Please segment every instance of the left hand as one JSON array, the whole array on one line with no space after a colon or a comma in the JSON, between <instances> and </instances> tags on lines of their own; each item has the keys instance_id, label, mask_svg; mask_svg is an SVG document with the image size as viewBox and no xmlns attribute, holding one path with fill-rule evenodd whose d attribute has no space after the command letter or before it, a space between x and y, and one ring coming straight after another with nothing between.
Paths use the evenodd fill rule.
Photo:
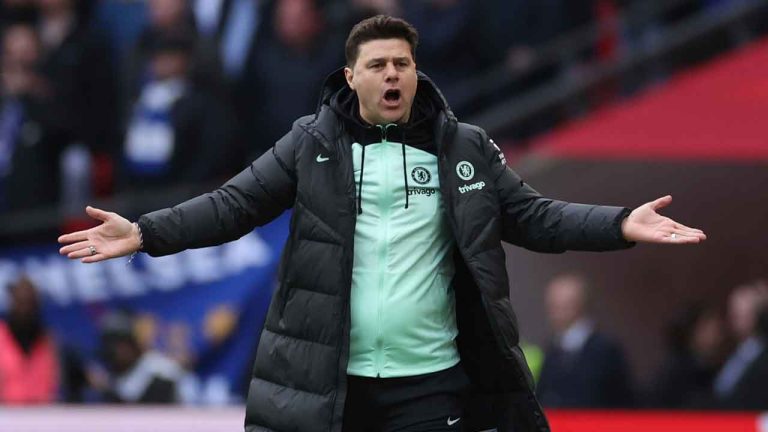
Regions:
<instances>
[{"instance_id":1,"label":"left hand","mask_svg":"<svg viewBox=\"0 0 768 432\"><path fill-rule=\"evenodd\" d=\"M668 195L645 204L633 210L630 214L622 223L622 233L626 241L655 243L687 244L700 242L706 240L706 236L702 230L688 227L658 214L656 211L672 203L672 197Z\"/></svg>"}]
</instances>

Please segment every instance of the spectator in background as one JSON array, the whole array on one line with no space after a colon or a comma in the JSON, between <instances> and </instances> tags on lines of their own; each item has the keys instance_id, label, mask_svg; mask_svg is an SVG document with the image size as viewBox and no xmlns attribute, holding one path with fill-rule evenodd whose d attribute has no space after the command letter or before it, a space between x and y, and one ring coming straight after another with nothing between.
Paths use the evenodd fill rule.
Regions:
<instances>
[{"instance_id":1,"label":"spectator in background","mask_svg":"<svg viewBox=\"0 0 768 432\"><path fill-rule=\"evenodd\" d=\"M161 0L142 1L132 0L100 0L96 8L96 25L107 34L121 62L132 64L134 68L144 63L140 50L149 43L147 39L153 37L153 33L171 31L194 31L200 39L201 50L207 55L206 60L221 63L205 65L221 71L229 82L239 77L262 20L260 9L266 0ZM140 79L140 71L132 71L131 80Z\"/></svg>"},{"instance_id":2,"label":"spectator in background","mask_svg":"<svg viewBox=\"0 0 768 432\"><path fill-rule=\"evenodd\" d=\"M137 38L132 41L132 46L128 48L126 57L122 60L123 70L120 89L121 107L129 107L131 102L136 98L142 86L149 78L151 74L149 63L150 50L155 40L163 36L180 34L196 36L196 30L191 12L185 0L147 0L145 6L145 18L141 22L142 27ZM121 112L121 119L129 113Z\"/></svg>"},{"instance_id":3,"label":"spectator in background","mask_svg":"<svg viewBox=\"0 0 768 432\"><path fill-rule=\"evenodd\" d=\"M59 365L53 340L44 327L36 287L25 275L16 282L8 287L10 302L8 316L5 322L0 321L0 404L17 404L50 403L56 400L59 383Z\"/></svg>"},{"instance_id":4,"label":"spectator in background","mask_svg":"<svg viewBox=\"0 0 768 432\"><path fill-rule=\"evenodd\" d=\"M187 32L196 34L196 26L194 20L194 16L186 0L147 0L149 19L142 35L140 43L143 47L152 44L152 39L164 34L180 32Z\"/></svg>"},{"instance_id":5,"label":"spectator in background","mask_svg":"<svg viewBox=\"0 0 768 432\"><path fill-rule=\"evenodd\" d=\"M685 408L705 408L711 400L711 389L716 373L722 364L725 333L722 320L716 309L699 304L693 304L682 310L669 326L667 338L669 354L655 381L655 387L651 396L650 405L655 407L680 409Z\"/></svg>"},{"instance_id":6,"label":"spectator in background","mask_svg":"<svg viewBox=\"0 0 768 432\"><path fill-rule=\"evenodd\" d=\"M105 401L115 403L150 403L159 404L180 402L179 385L185 373L182 367L167 357L153 350L148 350L141 346L134 331L135 323L132 315L122 312L112 312L104 317L101 331L102 357L108 372L107 376L92 372L90 378L92 386L101 393Z\"/></svg>"},{"instance_id":7,"label":"spectator in background","mask_svg":"<svg viewBox=\"0 0 768 432\"><path fill-rule=\"evenodd\" d=\"M63 148L69 141L69 135L61 121L62 116L52 101L51 87L38 70L40 59L40 45L33 26L26 24L15 24L5 28L2 37L2 48L0 82L0 208L4 211L15 211L56 204L58 202L60 177L59 160Z\"/></svg>"},{"instance_id":8,"label":"spectator in background","mask_svg":"<svg viewBox=\"0 0 768 432\"><path fill-rule=\"evenodd\" d=\"M763 410L768 409L768 351L768 285L764 282L757 282L736 288L729 297L728 310L728 318L731 329L738 342L736 350L732 353L715 379L714 388L717 406L729 409L754 410Z\"/></svg>"},{"instance_id":9,"label":"spectator in background","mask_svg":"<svg viewBox=\"0 0 768 432\"><path fill-rule=\"evenodd\" d=\"M116 96L116 86L110 53L107 45L103 43L101 37L90 30L88 16L80 6L84 0L36 0L39 10L38 31L42 47L42 59L41 70L51 84L52 101L59 105L58 111L75 140L80 141L95 153L107 153L116 142L116 120L115 114Z\"/></svg>"},{"instance_id":10,"label":"spectator in background","mask_svg":"<svg viewBox=\"0 0 768 432\"><path fill-rule=\"evenodd\" d=\"M273 3L271 32L258 40L246 67L240 87L237 109L243 116L247 144L248 160L255 159L274 144L290 127L297 117L315 112L319 98L318 89L329 70L338 69L343 63L343 36L326 27L325 14L316 0L278 0Z\"/></svg>"},{"instance_id":11,"label":"spectator in background","mask_svg":"<svg viewBox=\"0 0 768 432\"><path fill-rule=\"evenodd\" d=\"M151 78L151 71L149 65L149 58L158 39L183 35L194 39L194 49L193 62L190 68L190 73L194 75L196 81L203 83L207 86L213 87L220 84L222 75L218 51L214 41L201 36L195 21L195 16L187 0L148 0L147 5L148 20L126 62L126 71L124 77L122 93L124 100L133 100L141 87Z\"/></svg>"},{"instance_id":12,"label":"spectator in background","mask_svg":"<svg viewBox=\"0 0 768 432\"><path fill-rule=\"evenodd\" d=\"M565 275L554 279L546 288L546 305L548 317L555 334L554 340L546 351L537 391L543 406L569 408L626 407L632 403L632 393L630 387L630 375L623 351L618 344L598 331L588 314L588 294L585 279L576 275Z\"/></svg>"},{"instance_id":13,"label":"spectator in background","mask_svg":"<svg viewBox=\"0 0 768 432\"><path fill-rule=\"evenodd\" d=\"M113 167L110 154L117 142L116 83L111 52L101 36L90 28L91 2L87 0L33 0L38 10L36 26L42 49L40 72L46 79L49 85L48 109L55 112L56 125L66 133L68 141L62 150L61 160L60 183L46 184L47 188L60 187L65 218L64 227L80 227L83 222L74 215L74 209L79 208L95 194L103 195L110 192Z\"/></svg>"},{"instance_id":14,"label":"spectator in background","mask_svg":"<svg viewBox=\"0 0 768 432\"><path fill-rule=\"evenodd\" d=\"M191 70L195 53L195 39L193 35L181 32L160 35L154 38L149 48L149 77L131 108L122 149L119 185L121 189L139 189L148 187L211 181L226 173L226 166L232 157L235 131L229 107L218 93L193 78Z\"/></svg>"}]
</instances>

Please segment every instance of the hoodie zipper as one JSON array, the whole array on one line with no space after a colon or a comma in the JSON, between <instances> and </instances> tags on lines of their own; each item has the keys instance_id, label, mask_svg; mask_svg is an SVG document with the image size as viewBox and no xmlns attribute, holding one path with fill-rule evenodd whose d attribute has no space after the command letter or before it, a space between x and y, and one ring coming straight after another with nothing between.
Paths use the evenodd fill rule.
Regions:
<instances>
[{"instance_id":1,"label":"hoodie zipper","mask_svg":"<svg viewBox=\"0 0 768 432\"><path fill-rule=\"evenodd\" d=\"M380 377L383 368L384 360L384 336L382 331L383 323L383 304L385 283L387 272L387 258L389 251L388 245L390 214L392 199L392 194L390 188L390 162L392 158L390 156L391 150L387 139L388 129L395 124L388 124L386 125L376 125L381 131L381 141L385 155L382 161L384 165L384 180L382 186L383 195L379 202L383 234L378 250L379 272L379 281L377 295L377 328L375 366L376 376ZM360 186L362 189L362 181Z\"/></svg>"}]
</instances>

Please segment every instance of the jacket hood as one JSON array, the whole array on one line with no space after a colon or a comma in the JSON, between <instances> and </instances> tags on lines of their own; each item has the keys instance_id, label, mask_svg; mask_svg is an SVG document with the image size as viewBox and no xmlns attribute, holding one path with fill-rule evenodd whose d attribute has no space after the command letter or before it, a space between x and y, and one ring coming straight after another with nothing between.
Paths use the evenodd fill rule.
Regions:
<instances>
[{"instance_id":1,"label":"jacket hood","mask_svg":"<svg viewBox=\"0 0 768 432\"><path fill-rule=\"evenodd\" d=\"M331 73L325 80L321 90L316 115L326 105L333 109L346 120L351 118L349 110L351 102L357 100L356 94L348 87L344 73L344 66ZM434 114L441 111L445 113L448 118L455 121L455 117L442 93L428 76L417 70L418 86L412 110L415 114L409 124L423 120L419 114L429 114L434 110Z\"/></svg>"},{"instance_id":2,"label":"jacket hood","mask_svg":"<svg viewBox=\"0 0 768 432\"><path fill-rule=\"evenodd\" d=\"M373 137L372 126L364 122L359 118L357 98L355 93L347 86L343 67L328 75L322 85L314 117L300 125L306 132L318 139L329 152L335 151L331 143L341 132L346 131L355 134L361 132L365 136ZM418 86L410 123L396 128L397 132L407 132L409 144L421 144L427 136L423 132L427 129L432 129L428 134L428 138L437 137L445 138L456 130L457 121L444 96L430 78L421 72L417 71ZM326 121L327 115L331 115L341 123L341 128L336 121ZM420 133L415 133L413 125L420 120L418 127ZM425 117L434 121L423 121ZM439 140L435 143L440 146Z\"/></svg>"},{"instance_id":3,"label":"jacket hood","mask_svg":"<svg viewBox=\"0 0 768 432\"><path fill-rule=\"evenodd\" d=\"M405 209L409 208L408 189L408 179L406 163L406 145L436 154L437 150L435 139L437 120L441 117L450 121L455 119L444 97L431 80L424 73L417 72L418 85L410 113L410 118L406 124L390 125L372 125L364 121L359 112L359 101L356 93L348 87L343 68L334 72L325 80L316 116L318 117L325 104L339 117L343 126L350 134L354 141L362 145L362 156L357 197L358 214L362 214L362 194L366 145L378 142L389 137L390 141L399 142L402 146L402 160L405 201Z\"/></svg>"}]
</instances>

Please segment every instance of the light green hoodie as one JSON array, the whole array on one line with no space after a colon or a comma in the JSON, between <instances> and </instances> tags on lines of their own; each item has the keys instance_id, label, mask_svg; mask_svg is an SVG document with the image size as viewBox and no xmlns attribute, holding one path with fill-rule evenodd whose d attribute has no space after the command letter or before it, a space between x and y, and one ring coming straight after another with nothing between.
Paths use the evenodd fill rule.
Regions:
<instances>
[{"instance_id":1,"label":"light green hoodie","mask_svg":"<svg viewBox=\"0 0 768 432\"><path fill-rule=\"evenodd\" d=\"M454 273L452 252L454 244L440 193L436 155L405 145L405 158L402 144L385 141L366 145L362 189L362 213L358 214L356 223L351 298L351 329L348 374L369 377L392 377L411 376L444 370L458 363L459 357L455 342L457 331L452 280ZM356 142L352 147L355 181L359 192L362 155L362 146ZM408 208L406 202L403 160L408 182Z\"/></svg>"}]
</instances>

